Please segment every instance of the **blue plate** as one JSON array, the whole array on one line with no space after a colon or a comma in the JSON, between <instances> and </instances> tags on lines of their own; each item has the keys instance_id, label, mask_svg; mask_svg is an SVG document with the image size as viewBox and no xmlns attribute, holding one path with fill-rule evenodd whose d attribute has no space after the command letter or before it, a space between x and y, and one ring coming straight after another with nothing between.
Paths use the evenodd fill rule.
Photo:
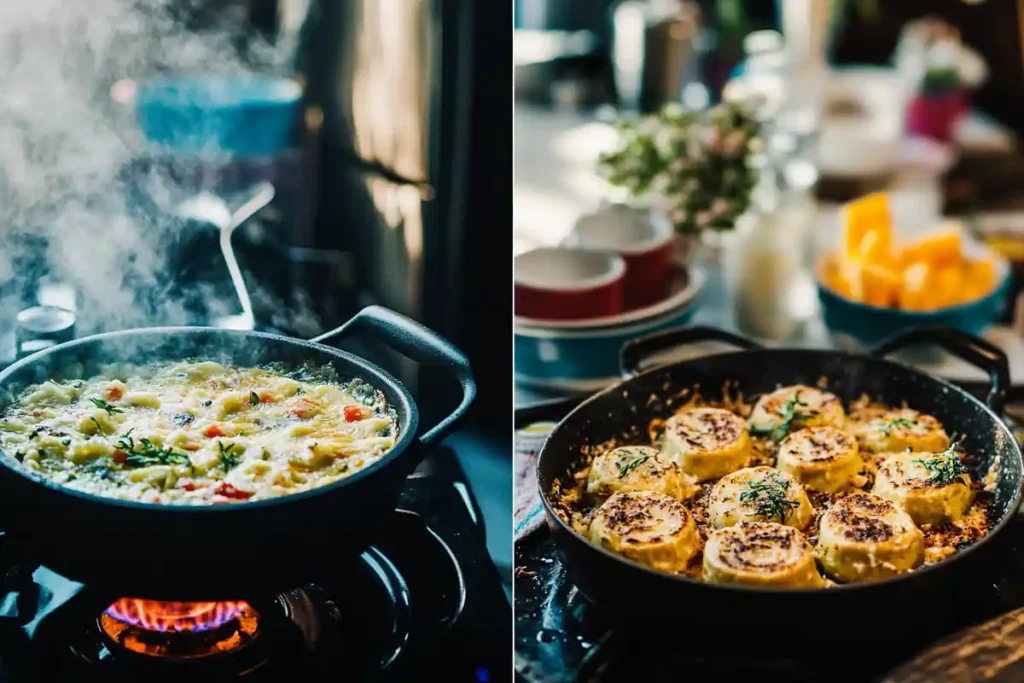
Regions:
<instances>
[{"instance_id":1,"label":"blue plate","mask_svg":"<svg viewBox=\"0 0 1024 683\"><path fill-rule=\"evenodd\" d=\"M196 153L208 152L225 153L235 156L266 156L276 154L288 146L293 133L303 88L293 79L268 76L246 75L177 75L158 79L140 85L136 103L136 112L140 127L148 139L155 144L181 152Z\"/></svg>"},{"instance_id":2,"label":"blue plate","mask_svg":"<svg viewBox=\"0 0 1024 683\"><path fill-rule=\"evenodd\" d=\"M841 296L825 286L819 280L817 287L825 324L839 346L846 348L864 348L871 347L896 334L910 328L927 325L941 325L955 328L974 335L980 335L999 319L1010 284L1009 267L1006 262L1000 261L1000 282L993 291L981 298L965 304L932 311L906 311L893 308L884 308L856 302Z\"/></svg>"},{"instance_id":3,"label":"blue plate","mask_svg":"<svg viewBox=\"0 0 1024 683\"><path fill-rule=\"evenodd\" d=\"M620 380L619 354L624 342L665 329L680 326L689 322L698 308L706 278L703 270L691 267L684 285L662 303L599 321L575 321L562 324L516 319L514 338L515 381L522 386L561 393L591 392Z\"/></svg>"}]
</instances>

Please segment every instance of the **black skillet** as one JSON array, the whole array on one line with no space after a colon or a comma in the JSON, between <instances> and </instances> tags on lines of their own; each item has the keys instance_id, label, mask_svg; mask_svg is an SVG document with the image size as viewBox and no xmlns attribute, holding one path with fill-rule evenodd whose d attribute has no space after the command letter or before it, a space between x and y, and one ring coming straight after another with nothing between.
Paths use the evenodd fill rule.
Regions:
<instances>
[{"instance_id":1,"label":"black skillet","mask_svg":"<svg viewBox=\"0 0 1024 683\"><path fill-rule=\"evenodd\" d=\"M248 367L276 361L294 368L306 362L335 368L340 379L361 378L380 390L397 413L400 433L395 447L377 463L343 480L308 491L266 500L211 506L176 506L130 502L85 494L32 475L9 455L0 452L0 528L7 532L3 552L13 551L74 580L140 597L185 600L221 599L272 592L309 582L339 566L338 554L360 553L373 539L389 531L404 482L430 448L450 432L472 403L476 388L467 359L458 349L430 330L388 309L371 305L339 328L307 341L267 333L206 328L148 328L100 334L55 346L15 363L0 374L0 410L24 387L60 375L76 365L84 366L85 378L105 364L187 359L214 360ZM462 386L462 401L454 411L429 430L419 424L418 410L408 389L384 370L365 360L319 342L357 337L379 342L422 364L442 367Z\"/></svg>"},{"instance_id":2,"label":"black skillet","mask_svg":"<svg viewBox=\"0 0 1024 683\"><path fill-rule=\"evenodd\" d=\"M1020 505L1022 468L1020 447L1000 418L1009 381L1008 361L1001 350L985 341L954 330L938 328L917 329L891 339L867 355L825 350L767 349L741 337L709 327L666 331L627 344L620 355L626 380L595 394L569 413L550 435L538 459L539 485L551 534L564 555L568 576L589 600L619 616L640 618L643 625L671 620L724 636L745 633L763 641L803 639L824 642L843 625L863 624L862 638L919 624L964 588L963 581L982 581L981 571ZM906 403L941 420L952 435L965 435L965 449L978 458L971 466L975 476L988 470L995 457L1001 460L992 504L993 526L990 535L942 562L886 581L816 590L771 590L716 585L651 570L590 543L554 514L553 481L569 482L584 460L580 449L615 438L620 442L648 443L647 426L651 419L668 417L679 404L678 391L698 385L704 397L717 398L727 380L749 397L797 382L812 385L827 377L828 388L847 403L865 393L892 406ZM985 403L952 384L883 357L900 349L921 344L936 344L985 371L990 379ZM721 342L741 349L640 371L645 360L668 349L705 341Z\"/></svg>"}]
</instances>

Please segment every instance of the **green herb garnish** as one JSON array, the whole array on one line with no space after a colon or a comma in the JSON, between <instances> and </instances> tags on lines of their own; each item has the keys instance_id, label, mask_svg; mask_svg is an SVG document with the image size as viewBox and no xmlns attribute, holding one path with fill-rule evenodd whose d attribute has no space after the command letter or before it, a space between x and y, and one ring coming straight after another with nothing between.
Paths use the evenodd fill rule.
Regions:
<instances>
[{"instance_id":1,"label":"green herb garnish","mask_svg":"<svg viewBox=\"0 0 1024 683\"><path fill-rule=\"evenodd\" d=\"M649 459L649 455L638 455L630 459L623 459L616 463L619 474L619 479L624 478L631 472L637 468Z\"/></svg>"},{"instance_id":2,"label":"green herb garnish","mask_svg":"<svg viewBox=\"0 0 1024 683\"><path fill-rule=\"evenodd\" d=\"M239 464L240 457L231 451L237 446L233 443L226 443L222 441L218 441L218 446L220 461L223 468L226 471L231 469Z\"/></svg>"},{"instance_id":3,"label":"green herb garnish","mask_svg":"<svg viewBox=\"0 0 1024 683\"><path fill-rule=\"evenodd\" d=\"M118 449L128 453L125 464L133 466L146 466L158 464L168 465L177 464L187 464L191 462L187 454L174 452L171 448L159 446L153 443L147 438L141 438L137 441L130 436L131 430L120 438L116 445Z\"/></svg>"},{"instance_id":4,"label":"green herb garnish","mask_svg":"<svg viewBox=\"0 0 1024 683\"><path fill-rule=\"evenodd\" d=\"M99 434L104 434L104 431L101 425L95 417L90 417L89 419L94 423L96 427Z\"/></svg>"},{"instance_id":5,"label":"green herb garnish","mask_svg":"<svg viewBox=\"0 0 1024 683\"><path fill-rule=\"evenodd\" d=\"M959 445L959 441L951 444L945 451L927 457L915 458L916 462L928 469L929 476L932 483L939 486L949 485L957 480L959 476L969 471L959 457L956 450Z\"/></svg>"},{"instance_id":6,"label":"green herb garnish","mask_svg":"<svg viewBox=\"0 0 1024 683\"><path fill-rule=\"evenodd\" d=\"M777 519L783 524L789 512L799 506L799 502L790 500L787 495L789 485L788 481L777 476L774 472L769 472L762 480L751 480L741 492L739 499L741 503L754 506L757 514L770 519Z\"/></svg>"},{"instance_id":7,"label":"green herb garnish","mask_svg":"<svg viewBox=\"0 0 1024 683\"><path fill-rule=\"evenodd\" d=\"M249 397L250 403L255 406L260 404L260 397L253 391L251 391Z\"/></svg>"},{"instance_id":8,"label":"green herb garnish","mask_svg":"<svg viewBox=\"0 0 1024 683\"><path fill-rule=\"evenodd\" d=\"M802 415L798 408L807 406L808 404L799 400L799 392L796 392L785 404L776 411L776 415L781 418L780 424L773 428L765 429L751 429L751 433L756 436L770 436L774 443L779 443L788 435L794 424Z\"/></svg>"},{"instance_id":9,"label":"green herb garnish","mask_svg":"<svg viewBox=\"0 0 1024 683\"><path fill-rule=\"evenodd\" d=\"M105 411L109 414L113 415L124 411L112 405L108 402L104 400L95 398L89 398L88 400L96 407Z\"/></svg>"},{"instance_id":10,"label":"green herb garnish","mask_svg":"<svg viewBox=\"0 0 1024 683\"><path fill-rule=\"evenodd\" d=\"M885 436L890 436L891 430L897 427L904 427L909 428L915 426L916 422L907 418L901 417L897 417L887 423L883 428Z\"/></svg>"}]
</instances>

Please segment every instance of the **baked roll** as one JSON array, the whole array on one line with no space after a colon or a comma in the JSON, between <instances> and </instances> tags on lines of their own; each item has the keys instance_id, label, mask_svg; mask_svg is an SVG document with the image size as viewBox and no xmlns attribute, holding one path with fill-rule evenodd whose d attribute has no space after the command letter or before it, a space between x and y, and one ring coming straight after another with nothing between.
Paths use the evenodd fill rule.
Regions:
<instances>
[{"instance_id":1,"label":"baked roll","mask_svg":"<svg viewBox=\"0 0 1024 683\"><path fill-rule=\"evenodd\" d=\"M709 496L707 507L710 523L717 528L723 528L747 521L773 522L803 530L812 519L814 512L803 486L788 473L764 466L743 469L725 476L715 484Z\"/></svg>"},{"instance_id":2,"label":"baked roll","mask_svg":"<svg viewBox=\"0 0 1024 683\"><path fill-rule=\"evenodd\" d=\"M786 472L809 489L827 493L834 493L848 488L863 467L863 461L860 455L857 442L851 433L832 427L821 426L802 429L787 436L780 445L775 466L781 471Z\"/></svg>"},{"instance_id":3,"label":"baked roll","mask_svg":"<svg viewBox=\"0 0 1024 683\"><path fill-rule=\"evenodd\" d=\"M703 557L702 576L707 582L752 585L763 587L788 588L821 587L825 583L818 572L812 547L802 533L791 527L775 523L757 522L744 522L712 532L707 540Z\"/></svg>"},{"instance_id":4,"label":"baked roll","mask_svg":"<svg viewBox=\"0 0 1024 683\"><path fill-rule=\"evenodd\" d=\"M937 453L900 453L887 455L882 461L875 479L873 493L897 504L910 516L917 525L934 524L958 520L966 513L973 500L973 491L970 477L956 453L951 450Z\"/></svg>"},{"instance_id":5,"label":"baked roll","mask_svg":"<svg viewBox=\"0 0 1024 683\"><path fill-rule=\"evenodd\" d=\"M942 452L949 446L950 440L941 423L935 417L909 409L901 409L887 412L879 417L857 425L853 430L866 451L873 453L894 453L908 450L916 452Z\"/></svg>"},{"instance_id":6,"label":"baked roll","mask_svg":"<svg viewBox=\"0 0 1024 683\"><path fill-rule=\"evenodd\" d=\"M781 441L786 435L802 427L821 426L844 427L846 419L845 411L839 398L831 393L805 385L796 385L782 388L761 397L756 404L748 420L748 427L754 436L768 436L777 442Z\"/></svg>"},{"instance_id":7,"label":"baked roll","mask_svg":"<svg viewBox=\"0 0 1024 683\"><path fill-rule=\"evenodd\" d=\"M613 494L594 514L589 529L589 539L594 543L641 564L666 572L682 572L700 548L700 538L695 522L686 507L676 499L661 493L646 491L630 491Z\"/></svg>"},{"instance_id":8,"label":"baked roll","mask_svg":"<svg viewBox=\"0 0 1024 683\"><path fill-rule=\"evenodd\" d=\"M591 495L598 498L606 498L618 492L644 490L659 492L678 499L686 498L693 490L693 486L687 483L679 466L674 462L663 457L657 449L649 446L626 446L613 449L594 458L589 471L586 490Z\"/></svg>"},{"instance_id":9,"label":"baked roll","mask_svg":"<svg viewBox=\"0 0 1024 683\"><path fill-rule=\"evenodd\" d=\"M923 534L915 525L911 517L893 502L872 494L857 492L841 498L832 504L821 518L816 550L820 561L827 574L841 582L857 582L879 580L912 570L922 563L924 554Z\"/></svg>"},{"instance_id":10,"label":"baked roll","mask_svg":"<svg viewBox=\"0 0 1024 683\"><path fill-rule=\"evenodd\" d=\"M749 463L751 456L751 442L743 419L728 411L714 408L696 408L679 413L666 422L662 448L664 457L679 464L683 472L697 482L712 481L744 467Z\"/></svg>"}]
</instances>

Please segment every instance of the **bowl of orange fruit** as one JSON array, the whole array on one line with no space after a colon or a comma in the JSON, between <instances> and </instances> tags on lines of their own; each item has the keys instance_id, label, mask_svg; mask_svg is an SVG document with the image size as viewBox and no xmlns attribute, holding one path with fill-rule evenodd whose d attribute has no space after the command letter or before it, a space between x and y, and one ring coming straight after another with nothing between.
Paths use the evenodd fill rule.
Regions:
<instances>
[{"instance_id":1,"label":"bowl of orange fruit","mask_svg":"<svg viewBox=\"0 0 1024 683\"><path fill-rule=\"evenodd\" d=\"M1008 263L989 248L967 235L960 224L953 221L945 222L912 237L901 239L896 237L887 194L875 193L850 202L842 209L842 235L839 247L821 253L816 264L819 297L825 323L837 345L850 348L872 346L905 329L927 325L942 325L959 329L972 334L981 334L998 319L1008 290L1010 269Z\"/></svg>"}]
</instances>

